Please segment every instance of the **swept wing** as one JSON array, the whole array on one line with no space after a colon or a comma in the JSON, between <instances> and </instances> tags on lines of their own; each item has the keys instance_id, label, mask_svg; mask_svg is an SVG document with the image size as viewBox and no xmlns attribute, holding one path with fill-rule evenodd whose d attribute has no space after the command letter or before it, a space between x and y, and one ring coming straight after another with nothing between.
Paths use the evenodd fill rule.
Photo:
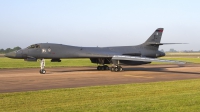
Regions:
<instances>
[{"instance_id":1,"label":"swept wing","mask_svg":"<svg viewBox=\"0 0 200 112\"><path fill-rule=\"evenodd\" d=\"M181 61L169 60L154 58L144 57L134 56L120 55L114 55L112 58L112 60L123 60L136 61L151 62L162 62L171 63L182 64L186 64L186 62Z\"/></svg>"}]
</instances>

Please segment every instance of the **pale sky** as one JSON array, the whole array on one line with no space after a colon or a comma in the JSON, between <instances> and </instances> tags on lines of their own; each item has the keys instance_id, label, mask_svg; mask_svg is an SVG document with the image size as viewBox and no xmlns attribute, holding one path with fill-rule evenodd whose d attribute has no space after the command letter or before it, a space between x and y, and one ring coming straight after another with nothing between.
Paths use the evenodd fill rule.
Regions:
<instances>
[{"instance_id":1,"label":"pale sky","mask_svg":"<svg viewBox=\"0 0 200 112\"><path fill-rule=\"evenodd\" d=\"M161 46L160 49L168 50L171 48L178 50L200 50L200 0L0 0L0 49L10 48L17 46L24 48L31 44L40 43L57 43L76 46L102 47L109 46L118 46L137 45L142 43L153 33L155 29L162 27L164 30L161 42L166 43L190 43L185 45L171 45Z\"/></svg>"}]
</instances>

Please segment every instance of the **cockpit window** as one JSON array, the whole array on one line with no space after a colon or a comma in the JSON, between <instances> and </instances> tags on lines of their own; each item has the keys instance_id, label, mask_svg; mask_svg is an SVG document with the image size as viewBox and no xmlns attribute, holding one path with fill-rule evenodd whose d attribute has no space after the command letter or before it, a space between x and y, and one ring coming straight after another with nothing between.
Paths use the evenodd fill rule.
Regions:
<instances>
[{"instance_id":1,"label":"cockpit window","mask_svg":"<svg viewBox=\"0 0 200 112\"><path fill-rule=\"evenodd\" d=\"M26 48L31 49L35 48L39 48L41 47L37 44L33 44L35 45L32 45Z\"/></svg>"},{"instance_id":2,"label":"cockpit window","mask_svg":"<svg viewBox=\"0 0 200 112\"><path fill-rule=\"evenodd\" d=\"M38 44L35 45L36 48L40 48Z\"/></svg>"}]
</instances>

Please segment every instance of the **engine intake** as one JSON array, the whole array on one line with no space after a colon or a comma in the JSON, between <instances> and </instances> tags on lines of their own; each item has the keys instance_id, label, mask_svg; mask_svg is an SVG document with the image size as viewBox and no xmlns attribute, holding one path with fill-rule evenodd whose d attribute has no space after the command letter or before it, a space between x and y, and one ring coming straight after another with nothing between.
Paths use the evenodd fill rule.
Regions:
<instances>
[{"instance_id":1,"label":"engine intake","mask_svg":"<svg viewBox=\"0 0 200 112\"><path fill-rule=\"evenodd\" d=\"M51 59L51 62L61 62L61 60L59 59Z\"/></svg>"}]
</instances>

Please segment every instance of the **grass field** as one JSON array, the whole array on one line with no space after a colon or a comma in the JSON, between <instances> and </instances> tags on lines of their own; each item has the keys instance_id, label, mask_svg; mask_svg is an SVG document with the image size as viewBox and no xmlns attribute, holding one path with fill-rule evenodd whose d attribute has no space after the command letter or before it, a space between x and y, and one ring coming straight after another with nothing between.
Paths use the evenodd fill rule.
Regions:
<instances>
[{"instance_id":1,"label":"grass field","mask_svg":"<svg viewBox=\"0 0 200 112\"><path fill-rule=\"evenodd\" d=\"M167 54L166 52L166 56L170 56L170 55L174 56L178 55L183 56L200 56L200 52L196 53L183 53L179 52L175 53L168 52Z\"/></svg>"},{"instance_id":2,"label":"grass field","mask_svg":"<svg viewBox=\"0 0 200 112\"><path fill-rule=\"evenodd\" d=\"M161 112L199 112L200 110L200 78L195 80L174 81L164 82L160 82L137 84L128 84L108 86L101 86L89 87L77 88L57 89L51 90L33 91L27 92L5 93L0 93L0 112L7 112L11 111L20 112L35 112L42 111L46 112L53 111L61 111L65 112L74 111L92 111L90 112L96 111L111 112L109 111L120 112L124 111L127 112L136 112L140 111L147 112ZM41 62L27 62L23 60L19 59L12 59L1 57L0 60L0 68L16 68L39 67ZM61 63L53 63L49 61L51 60L46 60L46 67L71 66L96 66L96 64L92 64L89 59L63 59ZM192 57L165 57L161 59L178 60L197 63L200 63L200 58ZM162 64L160 63L152 63L155 64Z\"/></svg>"},{"instance_id":3,"label":"grass field","mask_svg":"<svg viewBox=\"0 0 200 112\"><path fill-rule=\"evenodd\" d=\"M34 62L29 62L25 61L22 59L14 59L4 58L0 58L0 68L29 68L40 67L40 61ZM62 59L62 62L50 62L49 58L48 60L47 58L45 63L47 68L48 67L57 67L72 66L96 66L96 64L91 63L89 59Z\"/></svg>"},{"instance_id":4,"label":"grass field","mask_svg":"<svg viewBox=\"0 0 200 112\"><path fill-rule=\"evenodd\" d=\"M188 63L192 62L190 63L196 63L194 64L200 63L200 58L192 57L163 57L159 59L173 60L181 61L190 62ZM150 63L153 64L165 64L167 63L155 62Z\"/></svg>"},{"instance_id":5,"label":"grass field","mask_svg":"<svg viewBox=\"0 0 200 112\"><path fill-rule=\"evenodd\" d=\"M40 65L40 61L34 62L29 62L25 61L22 59L13 59L2 57L0 59L0 68L28 68L39 67ZM58 67L75 66L96 66L96 64L91 63L89 59L62 59L62 62L58 63L60 62L50 62L50 60L48 59L46 59L46 67ZM189 62L198 63L200 63L200 58L188 57L164 57L160 59L178 60ZM162 64L164 63L154 62L151 64Z\"/></svg>"},{"instance_id":6,"label":"grass field","mask_svg":"<svg viewBox=\"0 0 200 112\"><path fill-rule=\"evenodd\" d=\"M48 90L28 92L10 93L6 93L0 94L0 111L4 111L9 112L7 111L26 112L35 112L42 111L46 112L53 111L53 112L62 111L66 112L73 111L103 111L108 112L112 111L119 112L136 112L140 111L157 112L200 112L200 79L196 80L173 81L165 82L148 83L138 84L130 84L107 86L86 87L80 88L62 89Z\"/></svg>"},{"instance_id":7,"label":"grass field","mask_svg":"<svg viewBox=\"0 0 200 112\"><path fill-rule=\"evenodd\" d=\"M187 57L196 58L200 58L200 53L166 53L166 57Z\"/></svg>"}]
</instances>

